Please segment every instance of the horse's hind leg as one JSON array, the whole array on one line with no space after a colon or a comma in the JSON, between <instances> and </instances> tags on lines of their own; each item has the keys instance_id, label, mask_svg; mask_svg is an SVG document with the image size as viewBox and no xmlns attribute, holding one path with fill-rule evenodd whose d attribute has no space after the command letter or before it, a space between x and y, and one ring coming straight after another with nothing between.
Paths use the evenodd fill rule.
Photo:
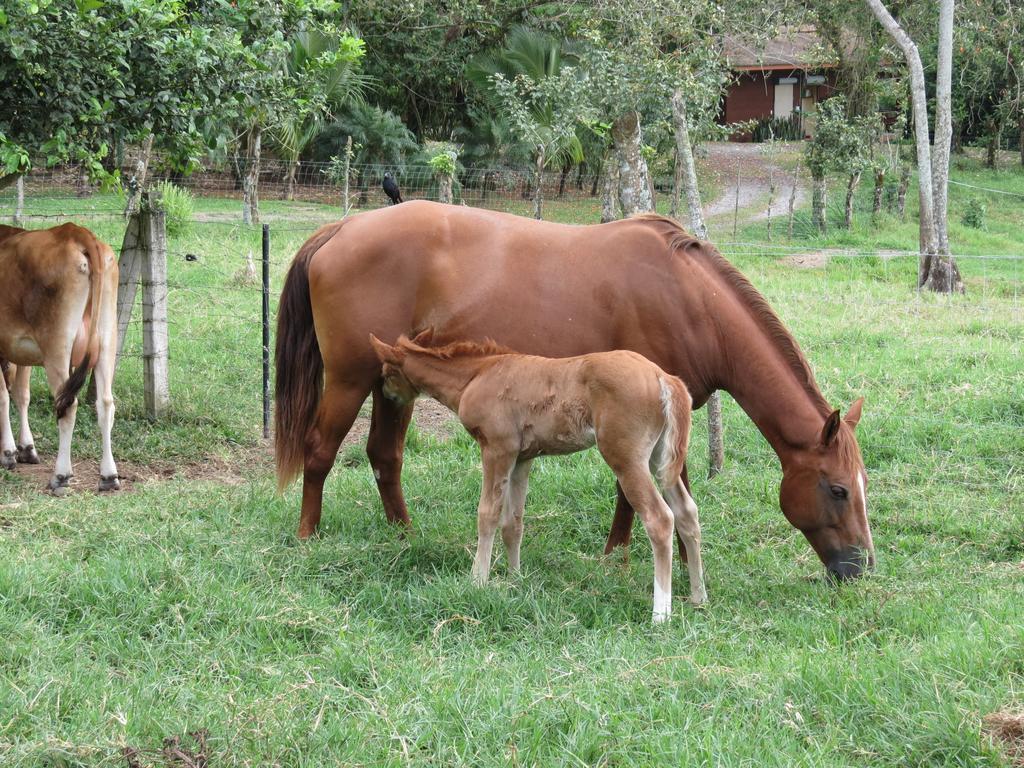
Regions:
<instances>
[{"instance_id":1,"label":"horse's hind leg","mask_svg":"<svg viewBox=\"0 0 1024 768\"><path fill-rule=\"evenodd\" d=\"M388 521L410 525L410 519L401 486L401 476L405 438L413 413L413 403L402 404L385 397L382 392L382 384L378 381L373 388L373 406L370 429L366 447L367 452Z\"/></svg>"},{"instance_id":2,"label":"horse's hind leg","mask_svg":"<svg viewBox=\"0 0 1024 768\"><path fill-rule=\"evenodd\" d=\"M34 446L34 439L31 432L28 417L30 398L30 388L31 366L18 366L14 377L13 398L19 414L19 436L17 442L17 462L25 464L39 464L40 460Z\"/></svg>"},{"instance_id":3,"label":"horse's hind leg","mask_svg":"<svg viewBox=\"0 0 1024 768\"><path fill-rule=\"evenodd\" d=\"M333 466L339 446L351 427L368 392L367 387L349 385L345 386L328 383L320 404L316 421L306 438L302 506L297 536L301 539L307 538L314 533L320 521L322 510L323 487L327 476Z\"/></svg>"},{"instance_id":4,"label":"horse's hind leg","mask_svg":"<svg viewBox=\"0 0 1024 768\"><path fill-rule=\"evenodd\" d=\"M4 375L0 372L0 467L10 470L14 469L16 465L16 448L11 427L9 407L10 397Z\"/></svg>"},{"instance_id":5,"label":"horse's hind leg","mask_svg":"<svg viewBox=\"0 0 1024 768\"><path fill-rule=\"evenodd\" d=\"M703 604L707 598L704 582L701 552L701 533L698 514L698 508L682 482L678 480L665 488L665 495L674 515L676 534L685 550L690 584L691 602L695 604Z\"/></svg>"},{"instance_id":6,"label":"horse's hind leg","mask_svg":"<svg viewBox=\"0 0 1024 768\"><path fill-rule=\"evenodd\" d=\"M49 488L55 496L63 496L68 492L72 475L71 452L71 444L77 413L78 401L77 396L71 403L62 417L58 417L58 451L53 475L49 483ZM70 349L64 349L58 354L45 355L45 370L49 386L55 399L68 378L68 363L71 353Z\"/></svg>"},{"instance_id":7,"label":"horse's hind leg","mask_svg":"<svg viewBox=\"0 0 1024 768\"><path fill-rule=\"evenodd\" d=\"M673 514L657 490L645 465L628 465L624 467L612 467L627 498L640 516L651 542L654 559L654 592L653 621L657 623L671 619L671 586Z\"/></svg>"}]
</instances>

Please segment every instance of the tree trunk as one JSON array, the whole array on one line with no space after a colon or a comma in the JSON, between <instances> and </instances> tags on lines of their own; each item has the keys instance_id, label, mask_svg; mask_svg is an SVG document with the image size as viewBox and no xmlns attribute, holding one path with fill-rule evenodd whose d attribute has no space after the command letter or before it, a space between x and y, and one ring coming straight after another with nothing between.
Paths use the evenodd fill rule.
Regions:
<instances>
[{"instance_id":1,"label":"tree trunk","mask_svg":"<svg viewBox=\"0 0 1024 768\"><path fill-rule=\"evenodd\" d=\"M585 167L586 167L584 163L579 163L577 170L577 175L575 183L575 187L578 193L582 190L583 182L583 176Z\"/></svg>"},{"instance_id":2,"label":"tree trunk","mask_svg":"<svg viewBox=\"0 0 1024 768\"><path fill-rule=\"evenodd\" d=\"M24 192L24 175L18 177L16 184L16 200L13 220L14 226L19 227L23 226Z\"/></svg>"},{"instance_id":3,"label":"tree trunk","mask_svg":"<svg viewBox=\"0 0 1024 768\"><path fill-rule=\"evenodd\" d=\"M769 243L772 239L772 212L776 191L776 186L774 174L774 162L769 167L769 187L767 205L766 236Z\"/></svg>"},{"instance_id":4,"label":"tree trunk","mask_svg":"<svg viewBox=\"0 0 1024 768\"><path fill-rule=\"evenodd\" d=\"M909 162L904 162L901 166L901 173L897 191L897 211L901 220L905 220L906 214L906 197L909 187L911 176L911 167Z\"/></svg>"},{"instance_id":5,"label":"tree trunk","mask_svg":"<svg viewBox=\"0 0 1024 768\"><path fill-rule=\"evenodd\" d=\"M680 91L676 90L672 97L673 124L675 129L676 157L675 176L677 180L675 196L678 200L681 187L686 196L691 232L702 240L707 238L707 227L703 218L702 207L692 147L688 130L687 104ZM672 207L678 208L675 199Z\"/></svg>"},{"instance_id":6,"label":"tree trunk","mask_svg":"<svg viewBox=\"0 0 1024 768\"><path fill-rule=\"evenodd\" d=\"M288 201L293 201L295 196L295 181L298 164L298 160L287 160L286 183L285 199Z\"/></svg>"},{"instance_id":7,"label":"tree trunk","mask_svg":"<svg viewBox=\"0 0 1024 768\"><path fill-rule=\"evenodd\" d=\"M988 120L989 136L986 148L986 166L991 169L995 170L998 166L998 150L1001 144L1002 124L1002 120L996 117L993 117Z\"/></svg>"},{"instance_id":8,"label":"tree trunk","mask_svg":"<svg viewBox=\"0 0 1024 768\"><path fill-rule=\"evenodd\" d=\"M907 61L911 76L911 95L914 123L919 181L919 248L922 268L918 286L925 282L925 270L932 255L938 251L934 222L933 188L931 175L931 149L927 109L927 97L924 72L917 46L888 11L881 0L865 0L878 20L900 47Z\"/></svg>"},{"instance_id":9,"label":"tree trunk","mask_svg":"<svg viewBox=\"0 0 1024 768\"><path fill-rule=\"evenodd\" d=\"M258 224L260 220L258 192L258 183L260 170L261 150L261 139L262 129L257 125L250 131L247 163L243 183L243 224Z\"/></svg>"},{"instance_id":10,"label":"tree trunk","mask_svg":"<svg viewBox=\"0 0 1024 768\"><path fill-rule=\"evenodd\" d=\"M946 256L950 254L947 222L948 180L952 132L951 102L952 62L954 11L955 0L940 0L939 35L937 54L936 100L935 113L934 146L932 157L932 172L934 207L933 211L937 252Z\"/></svg>"},{"instance_id":11,"label":"tree trunk","mask_svg":"<svg viewBox=\"0 0 1024 768\"><path fill-rule=\"evenodd\" d=\"M542 220L543 206L543 174L545 162L545 151L543 146L536 147L535 168L534 209L533 215L535 219Z\"/></svg>"},{"instance_id":12,"label":"tree trunk","mask_svg":"<svg viewBox=\"0 0 1024 768\"><path fill-rule=\"evenodd\" d=\"M792 240L793 236L795 207L799 180L800 164L798 163L794 171L792 186L788 207L788 239Z\"/></svg>"},{"instance_id":13,"label":"tree trunk","mask_svg":"<svg viewBox=\"0 0 1024 768\"><path fill-rule=\"evenodd\" d=\"M565 163L562 168L559 183L557 196L560 200L564 196L564 192L566 183L567 176L571 169L570 163Z\"/></svg>"},{"instance_id":14,"label":"tree trunk","mask_svg":"<svg viewBox=\"0 0 1024 768\"><path fill-rule=\"evenodd\" d=\"M602 171L599 169L595 174L592 181L591 189L590 193L590 197L596 197L598 189L599 184L602 177ZM607 166L604 169L605 173L607 170Z\"/></svg>"},{"instance_id":15,"label":"tree trunk","mask_svg":"<svg viewBox=\"0 0 1024 768\"><path fill-rule=\"evenodd\" d=\"M884 187L885 178L886 172L885 168L876 168L874 174L874 184L872 208L872 216L876 217L881 213Z\"/></svg>"},{"instance_id":16,"label":"tree trunk","mask_svg":"<svg viewBox=\"0 0 1024 768\"><path fill-rule=\"evenodd\" d=\"M640 115L634 111L620 117L613 123L612 134L619 160L619 199L624 217L643 212L648 212L654 210L648 167L642 152L643 145Z\"/></svg>"},{"instance_id":17,"label":"tree trunk","mask_svg":"<svg viewBox=\"0 0 1024 768\"><path fill-rule=\"evenodd\" d=\"M133 179L129 180L129 194L124 213L126 220L138 210L140 200L146 184L151 153L154 138L153 134L149 134L142 145L140 155L136 163L135 171Z\"/></svg>"},{"instance_id":18,"label":"tree trunk","mask_svg":"<svg viewBox=\"0 0 1024 768\"><path fill-rule=\"evenodd\" d=\"M820 175L812 169L812 221L816 229L823 234L827 231L827 185L825 175Z\"/></svg>"},{"instance_id":19,"label":"tree trunk","mask_svg":"<svg viewBox=\"0 0 1024 768\"><path fill-rule=\"evenodd\" d=\"M859 185L861 178L861 171L857 171L849 175L845 203L844 225L846 229L851 229L853 224L854 204L854 198L856 189Z\"/></svg>"},{"instance_id":20,"label":"tree trunk","mask_svg":"<svg viewBox=\"0 0 1024 768\"><path fill-rule=\"evenodd\" d=\"M350 134L347 138L346 142L344 172L343 191L343 218L348 216L351 209L350 180L352 152L352 138Z\"/></svg>"},{"instance_id":21,"label":"tree trunk","mask_svg":"<svg viewBox=\"0 0 1024 768\"><path fill-rule=\"evenodd\" d=\"M671 102L676 143L675 186L673 208L678 209L680 187L685 191L691 231L697 237L702 240L707 239L707 228L703 216L702 206L688 126L687 103L680 90L676 90L672 95ZM724 447L720 392L714 391L707 402L709 454L708 479L713 478L721 471L724 463Z\"/></svg>"},{"instance_id":22,"label":"tree trunk","mask_svg":"<svg viewBox=\"0 0 1024 768\"><path fill-rule=\"evenodd\" d=\"M617 151L614 147L607 149L602 173L603 185L601 224L616 220L621 217L618 201L619 165Z\"/></svg>"},{"instance_id":23,"label":"tree trunk","mask_svg":"<svg viewBox=\"0 0 1024 768\"><path fill-rule=\"evenodd\" d=\"M453 204L453 176L446 173L442 173L438 175L438 192L439 202L449 204Z\"/></svg>"}]
</instances>

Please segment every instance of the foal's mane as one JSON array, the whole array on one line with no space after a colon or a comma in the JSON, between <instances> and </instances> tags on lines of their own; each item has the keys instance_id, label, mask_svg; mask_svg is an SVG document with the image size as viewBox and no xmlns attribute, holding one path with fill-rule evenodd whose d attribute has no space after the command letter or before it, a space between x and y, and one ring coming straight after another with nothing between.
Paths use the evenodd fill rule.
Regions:
<instances>
[{"instance_id":1,"label":"foal's mane","mask_svg":"<svg viewBox=\"0 0 1024 768\"><path fill-rule=\"evenodd\" d=\"M672 219L656 213L642 213L630 218L655 226L666 238L671 252L696 255L714 269L740 300L756 323L761 327L781 355L799 383L824 416L833 410L819 390L808 362L794 338L765 299L740 271L721 255L713 245L692 235Z\"/></svg>"},{"instance_id":2,"label":"foal's mane","mask_svg":"<svg viewBox=\"0 0 1024 768\"><path fill-rule=\"evenodd\" d=\"M479 342L467 340L456 341L442 346L422 346L408 339L402 339L399 343L400 347L406 350L428 355L441 360L470 357L474 358L510 354L515 354L514 350L498 344L489 338Z\"/></svg>"}]
</instances>

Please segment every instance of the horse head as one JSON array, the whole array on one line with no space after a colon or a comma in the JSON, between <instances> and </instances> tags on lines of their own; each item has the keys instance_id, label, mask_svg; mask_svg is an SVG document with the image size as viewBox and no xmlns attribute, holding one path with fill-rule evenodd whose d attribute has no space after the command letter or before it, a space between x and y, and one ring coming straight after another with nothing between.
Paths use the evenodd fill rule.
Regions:
<instances>
[{"instance_id":1,"label":"horse head","mask_svg":"<svg viewBox=\"0 0 1024 768\"><path fill-rule=\"evenodd\" d=\"M861 416L863 397L855 402L844 418L837 409L826 418L816 445L793 455L785 464L780 493L780 505L787 519L804 534L832 577L842 580L857 577L874 565L874 549L868 521L866 496L867 476L854 431Z\"/></svg>"}]
</instances>

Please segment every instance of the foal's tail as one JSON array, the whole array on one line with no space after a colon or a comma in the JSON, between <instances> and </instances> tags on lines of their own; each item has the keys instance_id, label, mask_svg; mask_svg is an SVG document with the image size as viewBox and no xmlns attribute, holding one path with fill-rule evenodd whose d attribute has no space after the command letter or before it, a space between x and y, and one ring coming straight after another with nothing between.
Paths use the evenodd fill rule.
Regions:
<instances>
[{"instance_id":1,"label":"foal's tail","mask_svg":"<svg viewBox=\"0 0 1024 768\"><path fill-rule=\"evenodd\" d=\"M275 400L275 450L279 493L300 472L304 465L306 437L316 418L322 394L324 365L314 326L308 275L309 259L341 228L342 221L321 228L300 248L288 272L279 303L275 359L276 373Z\"/></svg>"},{"instance_id":2,"label":"foal's tail","mask_svg":"<svg viewBox=\"0 0 1024 768\"><path fill-rule=\"evenodd\" d=\"M665 374L659 374L661 402L665 420L665 426L659 439L656 451L658 462L654 468L656 477L663 489L678 481L686 460L691 424L692 399L685 385L679 378Z\"/></svg>"}]
</instances>

